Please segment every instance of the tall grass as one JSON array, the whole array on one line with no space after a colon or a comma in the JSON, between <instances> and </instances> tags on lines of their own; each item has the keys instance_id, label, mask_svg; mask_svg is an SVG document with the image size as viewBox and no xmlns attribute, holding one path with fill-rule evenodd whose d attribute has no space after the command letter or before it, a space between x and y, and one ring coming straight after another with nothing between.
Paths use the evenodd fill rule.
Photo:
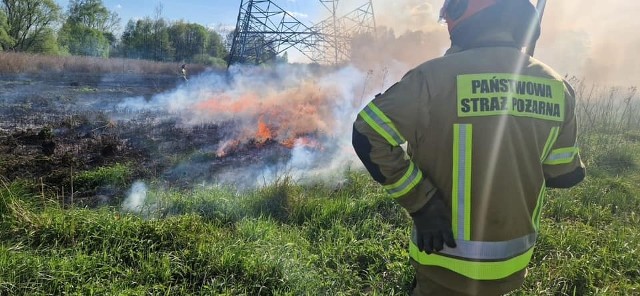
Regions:
<instances>
[{"instance_id":1,"label":"tall grass","mask_svg":"<svg viewBox=\"0 0 640 296\"><path fill-rule=\"evenodd\" d=\"M36 54L5 52L0 52L0 74L16 74L75 73L90 73L94 74L117 73L145 74L164 75L178 75L180 64L174 63L157 62L145 60L114 58L108 59L92 57L74 56L59 56ZM206 68L202 65L195 64L188 67L190 74L195 74L203 72Z\"/></svg>"},{"instance_id":2,"label":"tall grass","mask_svg":"<svg viewBox=\"0 0 640 296\"><path fill-rule=\"evenodd\" d=\"M634 152L629 150L628 144L640 141L640 101L637 87L605 87L590 83L573 77L570 81L574 85L577 99L576 111L579 125L579 145L588 165L597 169L622 170L636 168L633 160Z\"/></svg>"},{"instance_id":3,"label":"tall grass","mask_svg":"<svg viewBox=\"0 0 640 296\"><path fill-rule=\"evenodd\" d=\"M606 87L595 84L573 77L570 81L574 87L577 99L577 110L581 131L587 135L594 133L620 133L621 131L640 130L640 117L636 116L640 113L640 103L638 100L638 91L637 87Z\"/></svg>"}]
</instances>

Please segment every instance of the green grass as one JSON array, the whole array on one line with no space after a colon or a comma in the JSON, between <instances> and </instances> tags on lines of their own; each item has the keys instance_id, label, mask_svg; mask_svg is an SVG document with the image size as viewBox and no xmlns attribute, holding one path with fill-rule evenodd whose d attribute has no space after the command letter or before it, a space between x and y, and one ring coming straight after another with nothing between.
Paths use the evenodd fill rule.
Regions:
<instances>
[{"instance_id":1,"label":"green grass","mask_svg":"<svg viewBox=\"0 0 640 296\"><path fill-rule=\"evenodd\" d=\"M346 181L339 186L295 184L285 177L269 187L241 193L229 187L198 188L189 191L168 189L150 183L145 204L139 214L126 213L117 208L106 207L98 209L63 208L32 191L28 182L0 182L0 295L378 295L406 295L412 279L407 252L410 220L404 211L384 194L380 187L363 172L346 172ZM588 167L588 178L578 186L568 190L550 190L546 198L539 238L525 284L511 295L640 295L640 157L640 137L637 132L610 133L592 132L580 137L584 160ZM130 166L119 164L77 174L76 182L85 186L107 184L122 186L130 181Z\"/></svg>"},{"instance_id":2,"label":"green grass","mask_svg":"<svg viewBox=\"0 0 640 296\"><path fill-rule=\"evenodd\" d=\"M76 183L76 186L93 187L104 185L108 185L122 187L127 186L133 174L133 170L130 164L125 164L117 163L112 165L103 167L99 167L93 170L80 172L73 178Z\"/></svg>"},{"instance_id":3,"label":"green grass","mask_svg":"<svg viewBox=\"0 0 640 296\"><path fill-rule=\"evenodd\" d=\"M0 241L0 295L102 295L106 294L143 295L305 295L352 295L364 290L385 295L402 294L410 280L410 270L407 263L406 243L409 221L402 209L386 198L382 192L362 174L351 172L350 183L337 190L317 186L307 187L292 184L287 180L245 195L239 195L225 188L202 189L187 193L156 191L149 192L149 203L155 203L155 217L144 218L107 208L95 210L79 209L63 209L53 204L42 207L30 206L28 195L18 196L6 188L2 193L5 216ZM358 194L362 188L368 188L370 195Z\"/></svg>"}]
</instances>

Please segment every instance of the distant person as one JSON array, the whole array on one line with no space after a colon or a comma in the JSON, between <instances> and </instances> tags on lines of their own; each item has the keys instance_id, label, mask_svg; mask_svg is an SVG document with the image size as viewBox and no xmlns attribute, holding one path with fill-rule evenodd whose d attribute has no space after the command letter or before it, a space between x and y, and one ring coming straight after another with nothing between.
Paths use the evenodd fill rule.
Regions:
<instances>
[{"instance_id":1,"label":"distant person","mask_svg":"<svg viewBox=\"0 0 640 296\"><path fill-rule=\"evenodd\" d=\"M359 113L353 127L353 147L370 174L409 214L413 221L413 230L409 245L409 255L416 274L412 295L501 295L517 289L522 285L538 236L539 224L546 188L569 188L581 182L586 174L576 146L577 128L574 91L562 76L546 65L521 50L539 37L540 29L536 9L528 0L446 0L440 16L447 23L452 44L445 56L425 62L410 71L396 84L375 98Z\"/></svg>"},{"instance_id":2,"label":"distant person","mask_svg":"<svg viewBox=\"0 0 640 296\"><path fill-rule=\"evenodd\" d=\"M185 82L188 81L187 76L186 64L182 64L181 67L181 75Z\"/></svg>"}]
</instances>

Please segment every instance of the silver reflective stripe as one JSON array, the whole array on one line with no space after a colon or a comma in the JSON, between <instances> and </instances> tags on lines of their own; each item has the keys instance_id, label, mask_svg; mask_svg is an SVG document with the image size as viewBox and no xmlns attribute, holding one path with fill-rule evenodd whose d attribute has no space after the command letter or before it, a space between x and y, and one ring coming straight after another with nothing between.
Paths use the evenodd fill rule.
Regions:
<instances>
[{"instance_id":1,"label":"silver reflective stripe","mask_svg":"<svg viewBox=\"0 0 640 296\"><path fill-rule=\"evenodd\" d=\"M445 245L443 250L437 253L466 259L494 261L510 259L526 252L533 247L537 239L537 233L533 233L519 238L507 241L492 242L474 241L456 240L456 248L450 248ZM414 228L412 235L413 242L416 244L416 236Z\"/></svg>"},{"instance_id":2,"label":"silver reflective stripe","mask_svg":"<svg viewBox=\"0 0 640 296\"><path fill-rule=\"evenodd\" d=\"M564 153L548 155L547 162L551 162L561 160L571 160L574 158L575 152L566 152Z\"/></svg>"},{"instance_id":3,"label":"silver reflective stripe","mask_svg":"<svg viewBox=\"0 0 640 296\"><path fill-rule=\"evenodd\" d=\"M396 141L399 145L405 142L404 138L396 132L397 131L393 128L387 123L368 105L361 111L364 111L370 118L374 120L374 122Z\"/></svg>"},{"instance_id":4,"label":"silver reflective stripe","mask_svg":"<svg viewBox=\"0 0 640 296\"><path fill-rule=\"evenodd\" d=\"M578 154L580 150L576 147L571 147L567 148L564 148L553 150L547 158L543 163L547 165L556 165L567 164L573 161Z\"/></svg>"},{"instance_id":5,"label":"silver reflective stripe","mask_svg":"<svg viewBox=\"0 0 640 296\"><path fill-rule=\"evenodd\" d=\"M457 183L456 188L457 192L453 195L457 200L457 211L455 219L457 219L457 239L464 240L465 238L465 228L468 221L466 221L466 208L471 205L466 204L466 197L468 183L467 176L467 163L471 159L466 159L467 155L467 149L472 148L467 146L467 135L471 126L462 124L457 126L459 132L456 136L458 139L458 145L454 149L458 149L458 160L456 164L457 168L457 180L453 180Z\"/></svg>"},{"instance_id":6,"label":"silver reflective stripe","mask_svg":"<svg viewBox=\"0 0 640 296\"><path fill-rule=\"evenodd\" d=\"M421 180L421 171L412 163L410 167L411 171L411 173L398 187L386 190L388 194L392 196L393 197L398 197L404 195L408 191L409 187L413 186L417 183L416 179L420 178Z\"/></svg>"}]
</instances>

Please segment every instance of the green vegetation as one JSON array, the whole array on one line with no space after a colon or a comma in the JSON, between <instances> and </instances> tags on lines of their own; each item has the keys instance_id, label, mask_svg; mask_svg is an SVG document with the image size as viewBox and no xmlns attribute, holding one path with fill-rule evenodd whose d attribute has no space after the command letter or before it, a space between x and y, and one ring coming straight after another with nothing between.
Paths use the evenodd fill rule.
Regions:
<instances>
[{"instance_id":1,"label":"green vegetation","mask_svg":"<svg viewBox=\"0 0 640 296\"><path fill-rule=\"evenodd\" d=\"M152 19L148 17L140 20L128 22L122 35L121 41L116 48L114 55L119 57L143 59L159 61L191 62L202 61L204 57L210 58L225 59L227 54L222 38L218 33L198 24L186 23L181 21L170 23L161 18Z\"/></svg>"},{"instance_id":2,"label":"green vegetation","mask_svg":"<svg viewBox=\"0 0 640 296\"><path fill-rule=\"evenodd\" d=\"M61 46L67 50L70 54L77 55L101 57L109 57L109 48L115 44L114 31L118 26L120 20L116 13L108 11L103 5L101 0L73 0L69 2L68 16L60 31L58 39Z\"/></svg>"},{"instance_id":3,"label":"green vegetation","mask_svg":"<svg viewBox=\"0 0 640 296\"><path fill-rule=\"evenodd\" d=\"M53 29L58 21L61 19L61 8L52 0L2 0L0 3L0 49L25 52L35 52L53 54L58 54L58 49L55 39L55 32Z\"/></svg>"},{"instance_id":4,"label":"green vegetation","mask_svg":"<svg viewBox=\"0 0 640 296\"><path fill-rule=\"evenodd\" d=\"M162 5L157 6L154 18L148 17L138 20L129 20L120 37L120 18L116 13L107 9L102 0L69 0L66 13L52 0L0 0L0 51L30 53L67 56L66 55L106 58L120 58L143 59L161 62L188 63L202 63L207 66L225 67L228 53L222 36L217 32L202 25L180 21L172 22L165 20L162 16Z\"/></svg>"},{"instance_id":5,"label":"green vegetation","mask_svg":"<svg viewBox=\"0 0 640 296\"><path fill-rule=\"evenodd\" d=\"M109 185L113 186L122 187L126 186L130 181L132 173L132 170L129 165L117 163L116 164L104 167L100 167L94 170L81 172L76 176L74 178L78 185L91 186Z\"/></svg>"},{"instance_id":6,"label":"green vegetation","mask_svg":"<svg viewBox=\"0 0 640 296\"><path fill-rule=\"evenodd\" d=\"M402 209L387 198L380 188L363 172L345 172L345 182L339 186L294 184L286 178L273 185L245 193L237 193L233 188L217 187L188 190L170 190L151 184L146 201L138 214L125 213L116 208L86 209L64 209L54 202L44 201L21 182L3 183L0 189L0 295L266 295L406 295L412 275L407 259L407 243L410 221ZM581 137L585 161L589 166L589 178L579 186L569 190L551 190L546 198L541 233L524 287L512 295L632 295L640 293L640 266L638 262L640 241L640 173L637 168L640 158L640 138L636 132L622 131L614 134L593 130ZM79 174L77 179L87 182L122 184L128 182L126 165L116 165Z\"/></svg>"},{"instance_id":7,"label":"green vegetation","mask_svg":"<svg viewBox=\"0 0 640 296\"><path fill-rule=\"evenodd\" d=\"M401 294L411 280L405 254L408 219L400 208L384 197L383 193L362 174L350 172L347 184L339 189L298 186L285 181L242 196L223 188L196 190L190 193L154 191L148 193L154 215L145 219L106 208L95 210L78 209L64 210L53 204L42 205L17 188L4 188L1 193L3 217L0 252L1 277L0 294L25 295L60 295L66 293L82 295L124 294L131 295L164 294L224 294L228 295L289 294L317 294L320 290L330 294L357 294L361 291L376 291L385 294ZM370 195L359 194L365 188Z\"/></svg>"}]
</instances>

